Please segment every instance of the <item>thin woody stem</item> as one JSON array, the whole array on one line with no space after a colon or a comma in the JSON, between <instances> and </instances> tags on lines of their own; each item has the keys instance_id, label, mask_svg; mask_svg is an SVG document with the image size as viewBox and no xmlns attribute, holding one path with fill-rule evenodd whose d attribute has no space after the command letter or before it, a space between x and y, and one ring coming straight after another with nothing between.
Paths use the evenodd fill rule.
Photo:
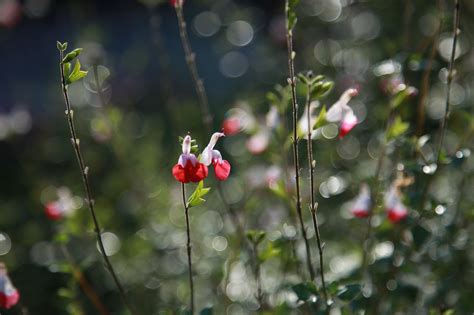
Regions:
<instances>
[{"instance_id":1,"label":"thin woody stem","mask_svg":"<svg viewBox=\"0 0 474 315\"><path fill-rule=\"evenodd\" d=\"M298 152L298 143L299 141L297 133L297 123L298 107L296 93L296 81L294 73L293 41L292 32L290 29L287 33L288 62L289 77L288 80L291 88L292 98L292 110L293 132L292 140L295 177L296 197L296 209L301 231L305 244L307 265L311 280L313 280L315 275L311 260L311 256L309 242L307 236L302 214L301 205L300 179L299 174L300 170Z\"/></svg>"},{"instance_id":2,"label":"thin woody stem","mask_svg":"<svg viewBox=\"0 0 474 315\"><path fill-rule=\"evenodd\" d=\"M310 181L310 204L309 206L312 217L313 224L316 236L317 243L319 254L320 269L319 268L322 285L323 292L325 300L327 306L329 306L328 301L328 297L324 275L323 252L323 247L321 239L320 232L317 215L317 207L314 196L314 172L315 166L313 162L313 153L311 136L312 132L311 117L311 113L310 109L311 99L310 95L311 91L311 85L308 85L307 88L306 104L307 112L307 124L308 132L307 137L308 165Z\"/></svg>"},{"instance_id":3,"label":"thin woody stem","mask_svg":"<svg viewBox=\"0 0 474 315\"><path fill-rule=\"evenodd\" d=\"M448 69L447 84L446 99L445 106L445 110L443 118L441 122L440 130L440 135L439 140L437 146L436 165L436 169L433 174L428 177L426 184L422 191L422 195L420 203L420 207L422 211L419 216L417 222L421 221L424 215L424 206L433 180L436 173L439 171L441 158L441 153L443 145L445 132L447 127L447 123L449 118L450 112L450 108L451 86L454 75L454 66L455 62L456 46L458 38L459 33L460 13L460 5L459 0L454 0L454 9L453 32L453 42L449 65Z\"/></svg>"},{"instance_id":4,"label":"thin woody stem","mask_svg":"<svg viewBox=\"0 0 474 315\"><path fill-rule=\"evenodd\" d=\"M441 132L438 145L437 152L437 166L440 161L441 152L444 140L445 130L446 132L447 123L450 113L450 106L451 86L454 74L454 68L456 51L456 47L459 33L460 11L460 5L459 0L454 0L454 10L453 33L453 42L451 54L448 71L447 82L447 86L445 107L445 111L444 116L441 123Z\"/></svg>"},{"instance_id":5,"label":"thin woody stem","mask_svg":"<svg viewBox=\"0 0 474 315\"><path fill-rule=\"evenodd\" d=\"M186 22L183 13L183 9L182 5L176 5L175 8L176 14L178 19L179 31L180 36L185 55L185 59L198 97L202 115L203 123L209 134L212 130L213 118L211 114L210 115L209 104L207 94L204 85L203 80L200 78L195 59L195 54L192 50L189 39L186 27Z\"/></svg>"},{"instance_id":6,"label":"thin woody stem","mask_svg":"<svg viewBox=\"0 0 474 315\"><path fill-rule=\"evenodd\" d=\"M79 266L77 266L75 262L66 245L61 245L61 251L71 267L73 276L84 292L89 299L96 308L100 315L108 315L109 312L90 283L84 275Z\"/></svg>"},{"instance_id":7,"label":"thin woody stem","mask_svg":"<svg viewBox=\"0 0 474 315\"><path fill-rule=\"evenodd\" d=\"M186 223L187 243L188 270L189 277L190 295L190 309L191 315L194 315L194 287L193 280L192 265L191 242L190 230L189 213L189 206L188 206L186 198L185 185L184 183L181 184L183 207L184 205Z\"/></svg>"},{"instance_id":8,"label":"thin woody stem","mask_svg":"<svg viewBox=\"0 0 474 315\"><path fill-rule=\"evenodd\" d=\"M66 107L66 116L68 125L70 132L72 145L76 156L82 179L86 195L86 201L92 218L99 247L106 266L110 273L119 292L121 298L126 307L131 314L134 314L133 309L129 303L126 296L125 291L106 253L102 239L100 225L96 215L93 196L88 175L89 167L86 167L80 147L80 142L77 136L76 130L73 118L73 112L71 108L64 71L62 60L63 60L63 51L60 51L60 60L59 64L60 68L61 82L63 95Z\"/></svg>"},{"instance_id":9,"label":"thin woody stem","mask_svg":"<svg viewBox=\"0 0 474 315\"><path fill-rule=\"evenodd\" d=\"M428 92L430 81L430 76L439 41L439 36L441 31L443 16L443 11L441 3L441 0L438 0L437 3L438 8L439 24L437 29L435 33L432 38L432 45L429 56L427 64L422 76L421 87L419 101L417 107L417 123L416 134L419 138L423 134L425 122L425 103Z\"/></svg>"}]
</instances>

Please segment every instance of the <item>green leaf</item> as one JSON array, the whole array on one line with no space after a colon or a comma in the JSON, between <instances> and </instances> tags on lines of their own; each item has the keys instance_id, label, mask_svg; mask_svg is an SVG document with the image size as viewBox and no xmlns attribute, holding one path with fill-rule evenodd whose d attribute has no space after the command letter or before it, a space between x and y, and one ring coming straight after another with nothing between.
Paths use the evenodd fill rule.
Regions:
<instances>
[{"instance_id":1,"label":"green leaf","mask_svg":"<svg viewBox=\"0 0 474 315\"><path fill-rule=\"evenodd\" d=\"M255 244L259 244L265 237L266 236L266 232L261 230L250 230L246 232L246 236L251 242Z\"/></svg>"},{"instance_id":2,"label":"green leaf","mask_svg":"<svg viewBox=\"0 0 474 315\"><path fill-rule=\"evenodd\" d=\"M211 188L210 187L206 188L204 188L204 181L200 181L192 195L188 198L188 207L192 207L197 206L205 202L206 200L201 197L205 196L209 192Z\"/></svg>"},{"instance_id":3,"label":"green leaf","mask_svg":"<svg viewBox=\"0 0 474 315\"><path fill-rule=\"evenodd\" d=\"M359 284L348 284L341 288L337 291L337 297L341 300L345 302L349 302L353 300L358 297L361 293L361 285Z\"/></svg>"},{"instance_id":4,"label":"green leaf","mask_svg":"<svg viewBox=\"0 0 474 315\"><path fill-rule=\"evenodd\" d=\"M300 283L292 286L292 290L294 291L300 301L306 301L310 299L313 295L317 295L319 293L318 292L313 282L306 282L304 283Z\"/></svg>"},{"instance_id":5,"label":"green leaf","mask_svg":"<svg viewBox=\"0 0 474 315\"><path fill-rule=\"evenodd\" d=\"M291 32L297 22L296 9L297 3L298 5L299 0L287 0L285 9L286 13L286 23L287 29L290 33Z\"/></svg>"},{"instance_id":6,"label":"green leaf","mask_svg":"<svg viewBox=\"0 0 474 315\"><path fill-rule=\"evenodd\" d=\"M203 315L212 315L213 313L213 307L211 306L209 306L204 308L200 311L200 313L198 314Z\"/></svg>"},{"instance_id":7,"label":"green leaf","mask_svg":"<svg viewBox=\"0 0 474 315\"><path fill-rule=\"evenodd\" d=\"M313 130L317 129L325 125L327 122L325 118L327 112L326 107L324 104L316 120L314 125L313 126Z\"/></svg>"},{"instance_id":8,"label":"green leaf","mask_svg":"<svg viewBox=\"0 0 474 315\"><path fill-rule=\"evenodd\" d=\"M67 42L61 43L62 42L57 41L57 49L61 51L65 51L67 48L68 43Z\"/></svg>"},{"instance_id":9,"label":"green leaf","mask_svg":"<svg viewBox=\"0 0 474 315\"><path fill-rule=\"evenodd\" d=\"M279 255L281 250L279 248L275 248L273 245L273 243L269 242L265 249L259 252L258 255L259 260L263 262L268 260Z\"/></svg>"},{"instance_id":10,"label":"green leaf","mask_svg":"<svg viewBox=\"0 0 474 315\"><path fill-rule=\"evenodd\" d=\"M393 139L401 135L407 131L409 127L409 123L403 122L400 116L396 116L388 131L387 138L389 140Z\"/></svg>"},{"instance_id":11,"label":"green leaf","mask_svg":"<svg viewBox=\"0 0 474 315\"><path fill-rule=\"evenodd\" d=\"M64 57L62 62L64 63L69 62L73 60L81 53L83 49L81 48L76 48L71 52L69 53Z\"/></svg>"},{"instance_id":12,"label":"green leaf","mask_svg":"<svg viewBox=\"0 0 474 315\"><path fill-rule=\"evenodd\" d=\"M64 77L67 78L70 76L71 66L72 65L68 62L69 63L64 63L63 65L64 73Z\"/></svg>"},{"instance_id":13,"label":"green leaf","mask_svg":"<svg viewBox=\"0 0 474 315\"><path fill-rule=\"evenodd\" d=\"M88 71L83 71L81 70L77 72L72 74L71 75L68 79L68 82L69 84L79 80L86 76L88 73Z\"/></svg>"}]
</instances>

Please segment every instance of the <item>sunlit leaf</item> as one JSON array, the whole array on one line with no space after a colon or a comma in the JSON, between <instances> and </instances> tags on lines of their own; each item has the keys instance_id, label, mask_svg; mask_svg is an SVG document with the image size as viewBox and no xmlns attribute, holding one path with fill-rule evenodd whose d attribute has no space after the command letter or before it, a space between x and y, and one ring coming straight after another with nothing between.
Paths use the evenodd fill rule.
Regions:
<instances>
[{"instance_id":1,"label":"sunlit leaf","mask_svg":"<svg viewBox=\"0 0 474 315\"><path fill-rule=\"evenodd\" d=\"M188 206L191 207L197 206L205 202L206 200L201 197L205 196L209 192L211 188L204 188L204 181L200 181L195 190L192 194L188 199Z\"/></svg>"}]
</instances>

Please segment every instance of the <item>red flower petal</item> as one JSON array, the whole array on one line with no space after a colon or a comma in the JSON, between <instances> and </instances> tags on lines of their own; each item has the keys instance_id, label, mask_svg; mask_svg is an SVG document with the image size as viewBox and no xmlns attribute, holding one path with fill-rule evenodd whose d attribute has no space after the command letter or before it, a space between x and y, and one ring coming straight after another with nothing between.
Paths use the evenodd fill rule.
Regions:
<instances>
[{"instance_id":1,"label":"red flower petal","mask_svg":"<svg viewBox=\"0 0 474 315\"><path fill-rule=\"evenodd\" d=\"M389 209L388 212L388 218L392 223L396 223L402 220L407 217L408 213L409 212L397 211L393 209Z\"/></svg>"},{"instance_id":2,"label":"red flower petal","mask_svg":"<svg viewBox=\"0 0 474 315\"><path fill-rule=\"evenodd\" d=\"M186 183L190 182L190 178L187 175L185 168L178 164L177 164L173 167L172 172L172 173L176 180L182 183Z\"/></svg>"},{"instance_id":3,"label":"red flower petal","mask_svg":"<svg viewBox=\"0 0 474 315\"><path fill-rule=\"evenodd\" d=\"M241 130L240 121L238 118L228 118L223 121L222 128L225 135L230 136L237 134Z\"/></svg>"},{"instance_id":4,"label":"red flower petal","mask_svg":"<svg viewBox=\"0 0 474 315\"><path fill-rule=\"evenodd\" d=\"M195 167L194 165L191 170L190 177L191 181L194 182L199 182L207 177L208 173L208 169L207 166L201 163L197 163ZM191 164L191 165L193 164L189 163L187 164Z\"/></svg>"},{"instance_id":5,"label":"red flower petal","mask_svg":"<svg viewBox=\"0 0 474 315\"><path fill-rule=\"evenodd\" d=\"M20 298L20 294L19 294L18 290L15 289L12 293L7 294L3 292L0 292L0 307L6 309L8 309L12 307L17 304Z\"/></svg>"},{"instance_id":6,"label":"red flower petal","mask_svg":"<svg viewBox=\"0 0 474 315\"><path fill-rule=\"evenodd\" d=\"M179 164L177 164L173 167L172 172L176 180L182 183L197 182L202 180L207 177L208 173L207 166L201 163L197 163L194 166L191 161L187 160L185 167L183 167Z\"/></svg>"},{"instance_id":7,"label":"red flower petal","mask_svg":"<svg viewBox=\"0 0 474 315\"><path fill-rule=\"evenodd\" d=\"M353 209L355 210L351 210L352 214L356 217L360 218L364 218L369 216L369 211L365 209Z\"/></svg>"},{"instance_id":8,"label":"red flower petal","mask_svg":"<svg viewBox=\"0 0 474 315\"><path fill-rule=\"evenodd\" d=\"M223 160L219 162L214 162L214 167L215 175L217 179L222 181L227 179L230 173L231 167L230 163L226 160Z\"/></svg>"},{"instance_id":9,"label":"red flower petal","mask_svg":"<svg viewBox=\"0 0 474 315\"><path fill-rule=\"evenodd\" d=\"M62 218L63 214L61 210L56 202L49 202L45 207L45 213L48 218L49 219L55 221L56 221Z\"/></svg>"}]
</instances>

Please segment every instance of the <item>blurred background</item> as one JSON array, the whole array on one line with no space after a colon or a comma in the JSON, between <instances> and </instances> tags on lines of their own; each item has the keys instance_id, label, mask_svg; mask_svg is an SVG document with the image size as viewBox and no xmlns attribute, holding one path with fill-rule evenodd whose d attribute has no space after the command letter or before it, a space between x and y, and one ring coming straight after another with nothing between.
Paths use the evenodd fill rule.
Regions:
<instances>
[{"instance_id":1,"label":"blurred background","mask_svg":"<svg viewBox=\"0 0 474 315\"><path fill-rule=\"evenodd\" d=\"M83 202L83 187L69 138L61 91L56 40L69 42L69 49L83 47L80 60L90 75L70 86L69 92L83 152L88 166L107 251L139 314L176 314L188 302L184 220L179 185L170 175L181 151L177 137L190 132L203 149L210 136L203 127L197 98L185 63L175 11L166 1L152 0L82 1L0 0L0 175L0 260L6 263L12 281L21 293L21 303L4 314L79 314L127 314L98 252L90 216ZM378 297L374 314L421 314L455 308L462 315L474 311L473 204L473 162L469 157L472 146L474 85L474 1L461 0L461 27L456 56L456 77L452 86L452 112L445 141L446 154L454 158L435 177L428 193L428 209L418 207L422 188L431 174L439 123L444 114L447 68L452 46L452 1L408 1L300 0L295 35L296 71L312 70L335 82L334 90L323 101L330 107L348 87L357 87L361 94L350 103L361 123L345 139L337 140L337 126L330 124L319 130L314 145L321 234L326 245L327 281L337 284L358 280L366 223L350 216L350 203L357 194L361 183L373 177L390 98L391 83L415 87L419 93L402 104L399 115L410 124L407 133L390 142L387 161L383 173L386 187L399 169L416 178L415 183L404 192L411 222L394 225L386 222L383 211L375 216L377 240L371 257L373 284L350 310L365 309ZM246 229L266 230L261 279L269 314L306 314L307 310L298 308L298 297L290 286L305 279L300 265L305 255L292 209L291 155L288 140L291 118L286 80L287 75L284 1L188 0L183 7L198 68L208 92L215 130L234 126L237 131L218 144L218 148L233 166L230 179L222 184L225 203L214 188L203 206L191 209L196 295L198 309L213 305L215 314L250 314L259 311L251 259L228 208L236 212ZM317 251L309 211L303 207L316 266ZM60 219L47 214L56 201L63 207ZM305 170L306 141L301 142L302 164ZM428 213L421 224L412 224L425 209ZM99 98L95 70L106 102ZM300 84L299 94L304 105L305 88ZM425 113L425 123L420 123L419 108ZM210 177L206 184L216 188L216 181ZM307 175L303 176L303 187L307 187ZM334 313L351 314L335 308ZM304 190L305 206L309 194Z\"/></svg>"}]
</instances>

